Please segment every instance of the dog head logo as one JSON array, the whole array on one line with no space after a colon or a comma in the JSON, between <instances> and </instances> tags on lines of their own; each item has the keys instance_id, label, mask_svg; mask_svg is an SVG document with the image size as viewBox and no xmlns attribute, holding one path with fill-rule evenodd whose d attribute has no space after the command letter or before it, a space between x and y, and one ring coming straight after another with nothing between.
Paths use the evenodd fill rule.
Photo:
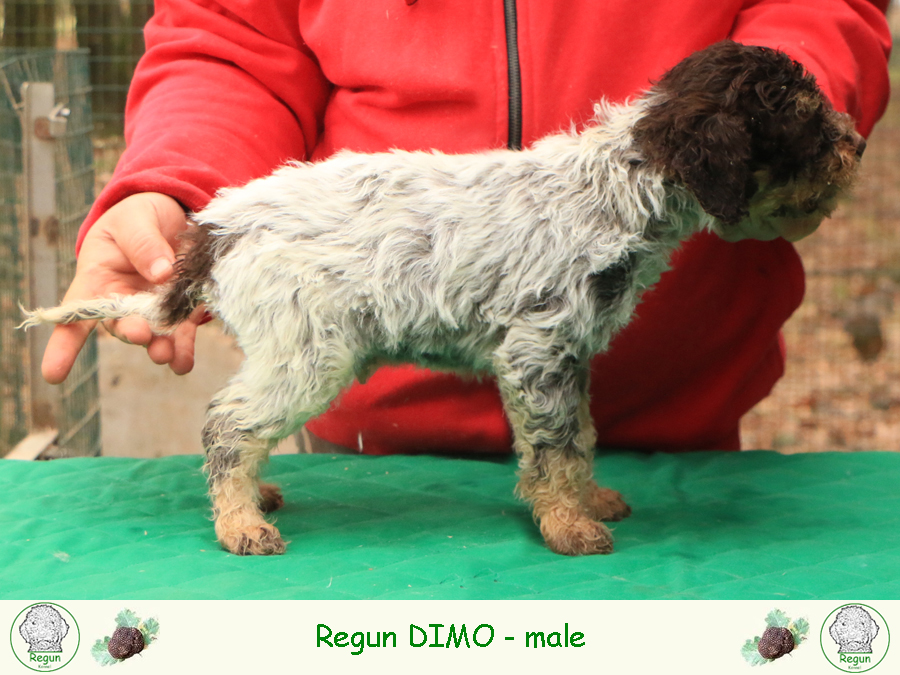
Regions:
<instances>
[{"instance_id":1,"label":"dog head logo","mask_svg":"<svg viewBox=\"0 0 900 675\"><path fill-rule=\"evenodd\" d=\"M19 627L19 633L29 646L28 652L62 652L61 642L69 632L69 625L58 610L51 605L42 604L31 607Z\"/></svg>"},{"instance_id":2,"label":"dog head logo","mask_svg":"<svg viewBox=\"0 0 900 675\"><path fill-rule=\"evenodd\" d=\"M867 671L877 666L883 659L888 649L890 641L889 629L883 617L874 608L861 604L848 604L837 608L824 620L820 635L822 650L827 659L840 670L853 673Z\"/></svg>"},{"instance_id":3,"label":"dog head logo","mask_svg":"<svg viewBox=\"0 0 900 675\"><path fill-rule=\"evenodd\" d=\"M31 605L22 610L14 621L10 631L10 643L18 660L29 669L41 672L49 672L60 669L69 663L74 657L80 643L80 635L78 625L71 613L59 605L45 602Z\"/></svg>"},{"instance_id":4,"label":"dog head logo","mask_svg":"<svg viewBox=\"0 0 900 675\"><path fill-rule=\"evenodd\" d=\"M839 646L839 653L872 653L872 643L879 632L879 626L869 613L863 607L856 605L851 605L842 608L838 613L829 629L829 633L832 638Z\"/></svg>"}]
</instances>

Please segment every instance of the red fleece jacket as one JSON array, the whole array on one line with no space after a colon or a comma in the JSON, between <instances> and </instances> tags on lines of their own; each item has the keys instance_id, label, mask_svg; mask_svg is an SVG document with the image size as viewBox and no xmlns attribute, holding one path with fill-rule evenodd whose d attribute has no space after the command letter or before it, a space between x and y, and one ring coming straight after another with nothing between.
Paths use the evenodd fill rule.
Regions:
<instances>
[{"instance_id":1,"label":"red fleece jacket","mask_svg":"<svg viewBox=\"0 0 900 675\"><path fill-rule=\"evenodd\" d=\"M522 145L589 119L595 100L632 98L687 54L724 38L783 49L811 71L838 108L851 112L866 135L886 105L888 86L886 63L891 41L884 14L889 0L682 0L675 1L516 0L514 17L505 13L503 1L384 0L157 0L156 13L145 29L147 49L132 82L126 117L127 151L84 225L81 235L109 207L134 192L155 191L171 195L192 211L202 208L219 187L244 183L291 159L320 160L343 148L366 152L400 148L463 153L508 145L511 113L520 113ZM634 321L592 365L592 409L601 445L666 449L737 448L739 418L769 392L784 369L779 329L803 298L803 269L793 247L783 240L729 244L701 234L685 244L656 288L646 294ZM494 383L467 380L410 367L380 369L365 385L353 385L329 412L308 424L311 431L331 441L370 452L456 450L506 451L512 443ZM510 108L510 65L520 73L520 94Z\"/></svg>"}]
</instances>

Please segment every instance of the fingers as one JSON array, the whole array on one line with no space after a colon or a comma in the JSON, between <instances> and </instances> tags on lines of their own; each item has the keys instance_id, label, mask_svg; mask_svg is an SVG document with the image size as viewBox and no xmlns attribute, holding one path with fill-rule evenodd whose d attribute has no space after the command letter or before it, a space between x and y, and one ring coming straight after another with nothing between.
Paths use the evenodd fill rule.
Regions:
<instances>
[{"instance_id":1,"label":"fingers","mask_svg":"<svg viewBox=\"0 0 900 675\"><path fill-rule=\"evenodd\" d=\"M174 333L174 353L172 361L169 364L170 369L177 375L183 375L188 373L193 369L194 363L194 354L197 325L191 322L186 322Z\"/></svg>"},{"instance_id":2,"label":"fingers","mask_svg":"<svg viewBox=\"0 0 900 675\"><path fill-rule=\"evenodd\" d=\"M179 326L173 334L164 336L154 335L147 347L148 355L155 364L162 365L167 364L176 375L184 375L192 370L194 363L194 348L197 325L189 321Z\"/></svg>"},{"instance_id":3,"label":"fingers","mask_svg":"<svg viewBox=\"0 0 900 675\"><path fill-rule=\"evenodd\" d=\"M186 228L186 217L180 204L169 196L153 193L131 195L118 203L97 220L84 239L78 260L75 276L64 298L65 302L144 291L169 279L174 272L175 250L178 235ZM55 328L47 345L42 364L42 374L48 382L58 384L67 377L94 324L90 321ZM179 355L173 338L156 339L145 321L133 317L107 323L111 333L126 342L146 346L151 357L158 363L176 363L179 369L189 368L193 361L193 340L182 343L181 350L189 349L190 357Z\"/></svg>"},{"instance_id":4,"label":"fingers","mask_svg":"<svg viewBox=\"0 0 900 675\"><path fill-rule=\"evenodd\" d=\"M173 336L161 336L155 335L147 346L147 353L151 360L158 365L163 365L170 364L174 358L175 354L175 346Z\"/></svg>"},{"instance_id":5,"label":"fingers","mask_svg":"<svg viewBox=\"0 0 900 675\"><path fill-rule=\"evenodd\" d=\"M154 336L153 332L146 321L137 317L127 317L117 321L109 321L103 323L104 328L112 335L123 341L133 345L148 346L151 342Z\"/></svg>"},{"instance_id":6,"label":"fingers","mask_svg":"<svg viewBox=\"0 0 900 675\"><path fill-rule=\"evenodd\" d=\"M786 222L782 229L781 236L788 241L792 242L796 242L814 233L822 222L822 218L815 217L804 219L796 219Z\"/></svg>"},{"instance_id":7,"label":"fingers","mask_svg":"<svg viewBox=\"0 0 900 675\"><path fill-rule=\"evenodd\" d=\"M175 253L160 231L153 223L136 221L133 227L125 227L120 224L110 232L121 251L141 277L153 284L160 284L165 282L174 272Z\"/></svg>"},{"instance_id":8,"label":"fingers","mask_svg":"<svg viewBox=\"0 0 900 675\"><path fill-rule=\"evenodd\" d=\"M183 211L176 201L162 195L149 194L136 196L142 199L140 213L145 217L153 214L148 227L116 228L112 234L123 253L142 277L154 284L165 283L174 273L174 247L177 236L186 228L186 219ZM145 346L150 360L159 365L168 365L175 374L182 375L191 371L194 363L194 343L199 314L177 328L172 335L154 335L146 322L136 317L131 317L110 323L110 328L113 335L133 344Z\"/></svg>"},{"instance_id":9,"label":"fingers","mask_svg":"<svg viewBox=\"0 0 900 675\"><path fill-rule=\"evenodd\" d=\"M197 327L210 321L210 317L204 305L197 306L187 320L179 325L172 337L174 341L174 351L173 358L169 363L169 367L175 374L180 375L186 374L193 369Z\"/></svg>"},{"instance_id":10,"label":"fingers","mask_svg":"<svg viewBox=\"0 0 900 675\"><path fill-rule=\"evenodd\" d=\"M49 384L58 384L66 379L78 355L89 335L96 325L94 321L86 321L72 324L55 326L48 341L41 364L42 375ZM77 273L65 296L63 302L83 297L91 297L89 288L84 285L84 278L79 278Z\"/></svg>"},{"instance_id":11,"label":"fingers","mask_svg":"<svg viewBox=\"0 0 900 675\"><path fill-rule=\"evenodd\" d=\"M185 214L178 203L170 197L154 193L146 193L131 196L111 209L109 213L121 207L102 234L110 236L133 270L151 285L158 285L167 281L173 274L175 258L174 247L176 238L186 226ZM147 347L152 360L160 364L169 363L173 357L171 346L165 348L166 340L156 340L148 324L135 316L120 320L108 322L105 326L112 335L126 342ZM145 289L136 285L130 292ZM155 342L157 346L151 350L149 346Z\"/></svg>"},{"instance_id":12,"label":"fingers","mask_svg":"<svg viewBox=\"0 0 900 675\"><path fill-rule=\"evenodd\" d=\"M42 362L42 375L49 384L59 384L66 379L78 355L94 326L96 322L82 322L73 324L56 326L49 339Z\"/></svg>"},{"instance_id":13,"label":"fingers","mask_svg":"<svg viewBox=\"0 0 900 675\"><path fill-rule=\"evenodd\" d=\"M823 217L817 214L806 217L754 217L752 213L750 217L746 218L736 225L717 228L717 234L727 241L735 242L747 239L752 239L760 241L770 241L780 237L791 242L796 242L814 233L823 221Z\"/></svg>"},{"instance_id":14,"label":"fingers","mask_svg":"<svg viewBox=\"0 0 900 675\"><path fill-rule=\"evenodd\" d=\"M113 207L103 218L110 217L98 234L109 236L127 260L132 272L136 271L142 278L155 285L162 283L169 279L174 271L175 255L174 250L177 237L186 227L186 217L178 202L167 196L154 193L145 193L131 196Z\"/></svg>"}]
</instances>

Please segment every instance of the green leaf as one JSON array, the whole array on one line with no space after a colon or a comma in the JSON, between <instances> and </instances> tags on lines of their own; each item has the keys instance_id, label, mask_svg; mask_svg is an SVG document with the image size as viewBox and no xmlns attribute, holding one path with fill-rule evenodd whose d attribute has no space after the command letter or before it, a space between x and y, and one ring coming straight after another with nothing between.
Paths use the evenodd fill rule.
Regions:
<instances>
[{"instance_id":1,"label":"green leaf","mask_svg":"<svg viewBox=\"0 0 900 675\"><path fill-rule=\"evenodd\" d=\"M794 638L795 646L799 645L801 641L805 640L809 630L809 622L804 618L799 618L791 623L788 627Z\"/></svg>"},{"instance_id":2,"label":"green leaf","mask_svg":"<svg viewBox=\"0 0 900 675\"><path fill-rule=\"evenodd\" d=\"M134 612L128 609L124 609L116 616L116 625L122 627L132 627L136 628L139 624L140 620Z\"/></svg>"},{"instance_id":3,"label":"green leaf","mask_svg":"<svg viewBox=\"0 0 900 675\"><path fill-rule=\"evenodd\" d=\"M788 616L782 611L778 609L774 609L766 616L766 625L772 627L788 627L790 620Z\"/></svg>"},{"instance_id":4,"label":"green leaf","mask_svg":"<svg viewBox=\"0 0 900 675\"><path fill-rule=\"evenodd\" d=\"M108 651L108 646L111 638L107 636L103 639L95 642L91 649L91 653L94 659L103 666L112 665L119 662L111 656Z\"/></svg>"},{"instance_id":5,"label":"green leaf","mask_svg":"<svg viewBox=\"0 0 900 675\"><path fill-rule=\"evenodd\" d=\"M159 631L159 624L157 620L152 617L140 623L138 627L144 637L145 647L149 646L152 641L155 640Z\"/></svg>"},{"instance_id":6,"label":"green leaf","mask_svg":"<svg viewBox=\"0 0 900 675\"><path fill-rule=\"evenodd\" d=\"M763 665L769 661L761 656L758 651L758 646L761 638L757 635L754 639L746 641L742 647L741 650L742 657L752 666Z\"/></svg>"}]
</instances>

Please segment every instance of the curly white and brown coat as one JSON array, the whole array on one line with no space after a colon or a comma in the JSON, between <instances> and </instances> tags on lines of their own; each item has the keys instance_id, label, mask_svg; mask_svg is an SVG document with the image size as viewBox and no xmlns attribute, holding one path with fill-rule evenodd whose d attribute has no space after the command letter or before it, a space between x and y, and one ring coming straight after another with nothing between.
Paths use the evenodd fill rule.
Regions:
<instances>
[{"instance_id":1,"label":"curly white and brown coat","mask_svg":"<svg viewBox=\"0 0 900 675\"><path fill-rule=\"evenodd\" d=\"M678 243L704 227L730 239L748 221L759 233L784 218L817 222L834 208L836 198L850 186L865 144L848 117L834 111L803 67L777 51L723 41L683 60L639 99L624 105L601 104L586 130L549 136L528 150L459 155L398 152L369 155L346 152L319 164L291 164L243 187L224 190L197 215L175 283L156 292L89 301L32 313L26 324L143 316L160 330L173 327L202 302L233 332L247 357L240 371L212 401L202 436L218 537L225 549L242 554L280 554L286 547L277 529L264 519L263 510L281 504L277 488L259 484L260 467L272 446L324 410L354 378L362 380L380 363L400 361L496 376L513 432L520 466L518 492L530 504L549 548L568 555L611 552L611 531L600 521L621 519L631 511L617 492L598 487L592 478L594 433L587 402L589 362L631 318L642 292L657 281Z\"/></svg>"}]
</instances>

